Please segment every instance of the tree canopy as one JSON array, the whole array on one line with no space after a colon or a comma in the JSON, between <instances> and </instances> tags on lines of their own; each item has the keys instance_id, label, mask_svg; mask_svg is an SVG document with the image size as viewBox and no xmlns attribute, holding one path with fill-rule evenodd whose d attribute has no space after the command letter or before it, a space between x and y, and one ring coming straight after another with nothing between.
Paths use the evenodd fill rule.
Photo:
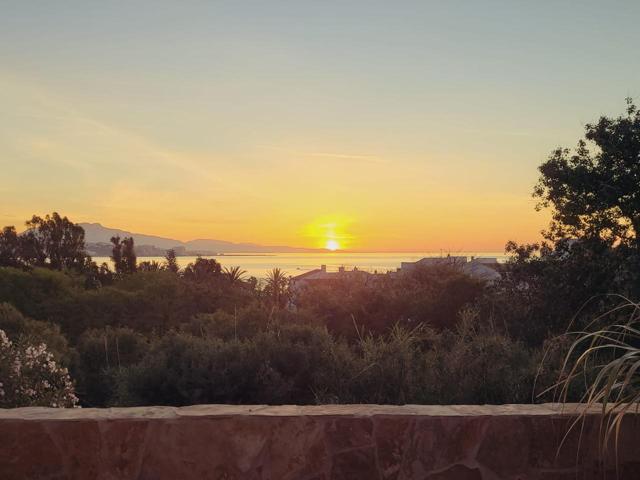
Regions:
<instances>
[{"instance_id":1,"label":"tree canopy","mask_svg":"<svg viewBox=\"0 0 640 480\"><path fill-rule=\"evenodd\" d=\"M90 259L85 250L84 229L67 218L61 216L56 212L43 218L35 215L26 222L27 230L19 235L14 226L6 226L0 233L0 266L46 266L55 270L70 269L82 270Z\"/></svg>"},{"instance_id":2,"label":"tree canopy","mask_svg":"<svg viewBox=\"0 0 640 480\"><path fill-rule=\"evenodd\" d=\"M640 134L640 112L631 99L627 99L626 113L616 118L602 117L595 123L586 125L584 139L580 140L575 151L564 148L557 148L539 168L541 175L533 194L540 199L539 208L552 207L553 221L546 235L548 239L555 240L569 237L603 241L613 245L626 244L640 250Z\"/></svg>"}]
</instances>

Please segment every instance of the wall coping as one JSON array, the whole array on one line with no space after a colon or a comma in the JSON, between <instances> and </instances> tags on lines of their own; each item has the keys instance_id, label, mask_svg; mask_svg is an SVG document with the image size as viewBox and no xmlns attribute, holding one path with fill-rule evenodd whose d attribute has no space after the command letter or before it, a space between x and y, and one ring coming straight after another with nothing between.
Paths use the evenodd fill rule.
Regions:
<instances>
[{"instance_id":1,"label":"wall coping","mask_svg":"<svg viewBox=\"0 0 640 480\"><path fill-rule=\"evenodd\" d=\"M582 404L568 404L546 403L541 404L469 405L385 405L363 404L339 405L317 405L309 406L287 405L272 406L266 405L197 405L181 407L156 406L105 408L66 408L27 407L11 409L0 409L0 420L31 420L35 421L88 420L149 419L166 419L188 417L228 417L232 416L265 417L327 416L374 417L378 416L439 417L483 417L522 416L526 417L545 416L576 416L583 413L593 415L602 414L602 406L594 405L588 408Z\"/></svg>"}]
</instances>

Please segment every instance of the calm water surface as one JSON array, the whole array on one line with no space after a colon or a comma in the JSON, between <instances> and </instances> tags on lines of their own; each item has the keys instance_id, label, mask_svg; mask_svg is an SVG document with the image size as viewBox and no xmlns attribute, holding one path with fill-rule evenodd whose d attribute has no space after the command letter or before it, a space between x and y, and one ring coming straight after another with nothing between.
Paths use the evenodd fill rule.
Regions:
<instances>
[{"instance_id":1,"label":"calm water surface","mask_svg":"<svg viewBox=\"0 0 640 480\"><path fill-rule=\"evenodd\" d=\"M415 261L425 257L441 257L441 253L428 252L420 253L341 253L279 253L257 254L237 254L219 255L205 258L214 258L224 266L238 266L247 272L247 276L254 276L258 278L265 278L268 271L274 268L279 268L288 274L294 276L318 268L322 265L326 265L329 271L336 271L340 267L351 269L355 267L362 270L384 272L397 269L402 261ZM504 261L506 258L503 252L456 252L451 255L487 257L497 257L499 261ZM183 268L189 263L195 261L196 257L192 256L177 257L179 266ZM139 257L137 262L146 261L153 261L164 262L164 257ZM98 264L103 262L112 263L108 257L93 257Z\"/></svg>"}]
</instances>

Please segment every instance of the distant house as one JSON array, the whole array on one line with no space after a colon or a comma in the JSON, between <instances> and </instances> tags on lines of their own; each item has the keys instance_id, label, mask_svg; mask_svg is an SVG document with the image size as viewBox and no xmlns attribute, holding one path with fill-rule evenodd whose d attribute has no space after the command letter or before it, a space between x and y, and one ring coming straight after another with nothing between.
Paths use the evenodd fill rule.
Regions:
<instances>
[{"instance_id":1,"label":"distant house","mask_svg":"<svg viewBox=\"0 0 640 480\"><path fill-rule=\"evenodd\" d=\"M447 256L445 257L429 257L423 258L415 262L402 262L398 272L399 274L411 272L417 268L438 266L445 265L458 267L465 273L472 277L492 283L500 279L501 275L499 272L499 263L496 257L473 257L469 260L466 256Z\"/></svg>"},{"instance_id":2,"label":"distant house","mask_svg":"<svg viewBox=\"0 0 640 480\"><path fill-rule=\"evenodd\" d=\"M357 269L357 266L351 270L347 270L343 267L339 267L338 271L327 271L326 265L321 265L320 269L315 269L304 273L300 275L292 277L290 287L293 293L310 285L318 285L330 283L340 280L359 280L367 285L381 275Z\"/></svg>"},{"instance_id":3,"label":"distant house","mask_svg":"<svg viewBox=\"0 0 640 480\"><path fill-rule=\"evenodd\" d=\"M412 272L419 268L426 268L445 265L458 267L465 273L475 278L491 283L501 279L497 257L473 257L469 260L466 256L447 256L445 257L426 257L414 262L402 262L398 270L386 274L372 273L355 268L351 271L341 267L336 271L327 271L326 265L322 265L319 269L312 270L291 278L291 289L294 294L307 286L331 283L341 279L350 280L360 280L363 284L373 286L378 281L386 276L395 277Z\"/></svg>"},{"instance_id":4,"label":"distant house","mask_svg":"<svg viewBox=\"0 0 640 480\"><path fill-rule=\"evenodd\" d=\"M399 271L405 273L421 267L428 267L446 265L451 266L467 264L467 256L447 256L445 257L426 257L414 262L402 262Z\"/></svg>"}]
</instances>

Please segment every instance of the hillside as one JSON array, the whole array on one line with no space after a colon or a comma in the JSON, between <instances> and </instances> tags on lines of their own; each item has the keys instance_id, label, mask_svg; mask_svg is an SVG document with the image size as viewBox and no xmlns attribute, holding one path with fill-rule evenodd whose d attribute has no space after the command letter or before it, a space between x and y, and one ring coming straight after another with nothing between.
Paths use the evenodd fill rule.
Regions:
<instances>
[{"instance_id":1,"label":"hillside","mask_svg":"<svg viewBox=\"0 0 640 480\"><path fill-rule=\"evenodd\" d=\"M133 237L136 246L150 246L165 250L172 248L181 247L187 251L205 254L224 253L265 253L270 252L293 253L316 252L322 250L285 246L268 246L251 243L236 243L222 240L210 239L197 239L185 242L179 240L163 237L132 232L114 228L109 228L97 223L79 223L85 229L85 241L89 244L109 243L112 236Z\"/></svg>"}]
</instances>

